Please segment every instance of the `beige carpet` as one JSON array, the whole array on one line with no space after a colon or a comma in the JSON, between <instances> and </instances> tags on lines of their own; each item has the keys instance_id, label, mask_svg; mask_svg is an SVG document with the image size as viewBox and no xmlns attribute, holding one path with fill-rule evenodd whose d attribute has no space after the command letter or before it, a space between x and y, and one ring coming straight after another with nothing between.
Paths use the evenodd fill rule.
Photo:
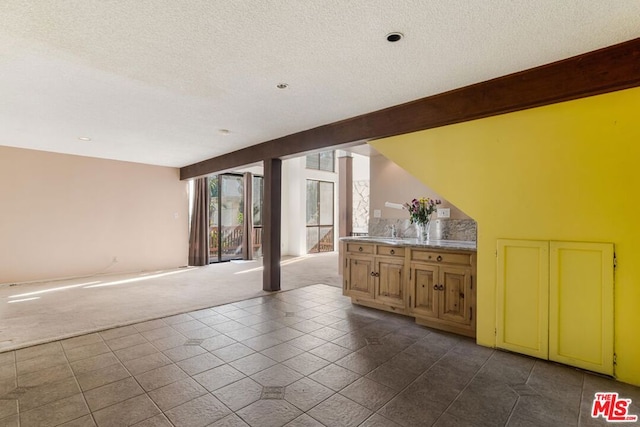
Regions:
<instances>
[{"instance_id":1,"label":"beige carpet","mask_svg":"<svg viewBox=\"0 0 640 427\"><path fill-rule=\"evenodd\" d=\"M105 329L242 300L269 294L262 290L262 270L260 261L215 264L203 267L121 275L106 275L62 281L35 283L0 287L0 352ZM282 260L282 291L314 284L340 286L341 282L338 272L338 253L328 253Z\"/></svg>"}]
</instances>

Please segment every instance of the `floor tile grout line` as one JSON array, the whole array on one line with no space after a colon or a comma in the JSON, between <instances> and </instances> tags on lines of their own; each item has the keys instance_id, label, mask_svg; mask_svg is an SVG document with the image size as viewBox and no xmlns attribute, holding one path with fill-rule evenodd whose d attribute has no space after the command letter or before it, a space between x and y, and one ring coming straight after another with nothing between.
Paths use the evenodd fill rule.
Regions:
<instances>
[{"instance_id":1,"label":"floor tile grout line","mask_svg":"<svg viewBox=\"0 0 640 427\"><path fill-rule=\"evenodd\" d=\"M586 375L583 374L582 381L581 393L579 405L578 414L577 425L579 426L581 425L582 417L582 412L581 410L585 395Z\"/></svg>"},{"instance_id":2,"label":"floor tile grout line","mask_svg":"<svg viewBox=\"0 0 640 427\"><path fill-rule=\"evenodd\" d=\"M128 378L133 378L133 379L143 392L149 399L158 410L164 415L164 413L156 404L139 382L138 380L129 370L124 364L122 360L116 355L114 350L110 348L102 336L99 334L103 341L110 351L109 352L115 357L118 362L127 373L129 376ZM96 426L99 425L95 419L94 413L121 403L125 401L116 402L110 405L108 405L94 412L90 407L86 399L85 392L80 385L78 381L74 370L70 367L74 377L82 395L90 415ZM141 335L146 342L151 345L159 352L162 352L156 348L151 341L150 341L143 335L138 331L137 333ZM98 388L119 382L128 379L126 378L115 381L110 382L94 388ZM123 349L134 347L141 344L137 344L132 346L126 347L119 350L125 350ZM156 414L151 417L147 418L147 419L155 417L158 414ZM100 369L97 369L89 372L93 372ZM96 356L91 356L86 359ZM66 352L65 353L65 357L67 357ZM107 354L106 352L101 354ZM124 401L129 400L128 398ZM143 321L139 323L144 323ZM140 357L145 357L144 355ZM140 420L141 422L145 420ZM84 360L80 359L78 360Z\"/></svg>"},{"instance_id":3,"label":"floor tile grout line","mask_svg":"<svg viewBox=\"0 0 640 427\"><path fill-rule=\"evenodd\" d=\"M60 344L62 348L63 353L73 377L76 384L88 411L88 414L96 427L98 425L96 421L92 411L89 405L83 390L79 382L75 372L72 367L67 354L66 350L62 344L61 339ZM98 335L102 340L102 338L98 333ZM72 419L67 421L73 421ZM82 417L77 417L80 418Z\"/></svg>"},{"instance_id":4,"label":"floor tile grout line","mask_svg":"<svg viewBox=\"0 0 640 427\"><path fill-rule=\"evenodd\" d=\"M489 361L495 353L495 348L489 357L485 361L476 371L469 381L465 385L462 389L456 396L449 404L434 421L432 424L433 425L438 422L439 419L448 411L464 392L475 378L476 378L479 373ZM457 346L453 346L443 357L443 358L456 347ZM437 363L441 360L437 360L439 361L435 363ZM433 366L436 364L432 365Z\"/></svg>"},{"instance_id":5,"label":"floor tile grout line","mask_svg":"<svg viewBox=\"0 0 640 427\"><path fill-rule=\"evenodd\" d=\"M515 409L520 401L521 397L519 393L517 393L518 395L516 400L510 411L509 415L505 424L506 427L510 422L513 416ZM527 384L529 380L530 379L537 361L533 361L535 362L532 364L526 379L525 378L524 384Z\"/></svg>"}]
</instances>

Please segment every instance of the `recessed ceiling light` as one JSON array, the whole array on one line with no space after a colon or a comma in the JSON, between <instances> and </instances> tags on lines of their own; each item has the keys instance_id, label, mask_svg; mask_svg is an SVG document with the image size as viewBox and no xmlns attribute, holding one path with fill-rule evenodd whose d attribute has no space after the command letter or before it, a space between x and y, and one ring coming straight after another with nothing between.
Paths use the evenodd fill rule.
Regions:
<instances>
[{"instance_id":1,"label":"recessed ceiling light","mask_svg":"<svg viewBox=\"0 0 640 427\"><path fill-rule=\"evenodd\" d=\"M403 34L399 32L392 32L388 34L387 33L386 40L390 42L396 42L402 39L403 38Z\"/></svg>"},{"instance_id":2,"label":"recessed ceiling light","mask_svg":"<svg viewBox=\"0 0 640 427\"><path fill-rule=\"evenodd\" d=\"M84 141L90 141L93 140L89 137L78 137L79 140Z\"/></svg>"},{"instance_id":3,"label":"recessed ceiling light","mask_svg":"<svg viewBox=\"0 0 640 427\"><path fill-rule=\"evenodd\" d=\"M219 129L218 132L223 135L227 135L231 133L230 132L228 129Z\"/></svg>"},{"instance_id":4,"label":"recessed ceiling light","mask_svg":"<svg viewBox=\"0 0 640 427\"><path fill-rule=\"evenodd\" d=\"M276 87L280 89L286 89L288 86L288 84L284 83L278 83Z\"/></svg>"}]
</instances>

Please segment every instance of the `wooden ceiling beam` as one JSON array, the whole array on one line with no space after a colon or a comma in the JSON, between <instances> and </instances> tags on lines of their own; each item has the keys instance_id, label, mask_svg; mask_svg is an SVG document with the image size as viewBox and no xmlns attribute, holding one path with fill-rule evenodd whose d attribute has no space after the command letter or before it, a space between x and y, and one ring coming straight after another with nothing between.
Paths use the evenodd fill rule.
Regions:
<instances>
[{"instance_id":1,"label":"wooden ceiling beam","mask_svg":"<svg viewBox=\"0 0 640 427\"><path fill-rule=\"evenodd\" d=\"M327 149L359 141L363 142L497 115L640 86L640 37L629 41L559 61L392 107L285 136L184 167L180 171L181 179L188 179L235 168L268 159L283 158L316 150Z\"/></svg>"}]
</instances>

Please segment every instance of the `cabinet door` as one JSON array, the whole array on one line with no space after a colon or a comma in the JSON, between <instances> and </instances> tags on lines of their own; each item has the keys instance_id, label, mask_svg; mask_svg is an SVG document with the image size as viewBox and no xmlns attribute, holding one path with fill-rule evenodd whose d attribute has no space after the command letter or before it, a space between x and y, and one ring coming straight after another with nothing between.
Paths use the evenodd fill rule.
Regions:
<instances>
[{"instance_id":1,"label":"cabinet door","mask_svg":"<svg viewBox=\"0 0 640 427\"><path fill-rule=\"evenodd\" d=\"M497 347L544 359L548 359L548 308L549 286L548 280L549 270L549 242L543 241L499 239L497 243L497 299L496 303L497 317L496 333Z\"/></svg>"},{"instance_id":2,"label":"cabinet door","mask_svg":"<svg viewBox=\"0 0 640 427\"><path fill-rule=\"evenodd\" d=\"M373 265L373 257L359 256L347 256L346 275L347 279L346 286L347 295L352 296L356 296L372 298L374 297Z\"/></svg>"},{"instance_id":3,"label":"cabinet door","mask_svg":"<svg viewBox=\"0 0 640 427\"><path fill-rule=\"evenodd\" d=\"M471 277L471 268L466 268L441 266L439 272L438 292L440 315L441 319L458 323L465 325L471 325L471 308L472 302Z\"/></svg>"},{"instance_id":4,"label":"cabinet door","mask_svg":"<svg viewBox=\"0 0 640 427\"><path fill-rule=\"evenodd\" d=\"M376 258L375 267L376 276L375 295L375 299L385 303L389 303L395 306L404 307L404 258Z\"/></svg>"},{"instance_id":5,"label":"cabinet door","mask_svg":"<svg viewBox=\"0 0 640 427\"><path fill-rule=\"evenodd\" d=\"M411 313L420 316L438 318L438 291L434 289L438 280L438 267L431 264L411 263L410 282L410 305L409 309Z\"/></svg>"},{"instance_id":6,"label":"cabinet door","mask_svg":"<svg viewBox=\"0 0 640 427\"><path fill-rule=\"evenodd\" d=\"M558 242L550 242L549 318L549 359L593 371L609 375L613 374L614 333L613 244L606 243Z\"/></svg>"}]
</instances>

